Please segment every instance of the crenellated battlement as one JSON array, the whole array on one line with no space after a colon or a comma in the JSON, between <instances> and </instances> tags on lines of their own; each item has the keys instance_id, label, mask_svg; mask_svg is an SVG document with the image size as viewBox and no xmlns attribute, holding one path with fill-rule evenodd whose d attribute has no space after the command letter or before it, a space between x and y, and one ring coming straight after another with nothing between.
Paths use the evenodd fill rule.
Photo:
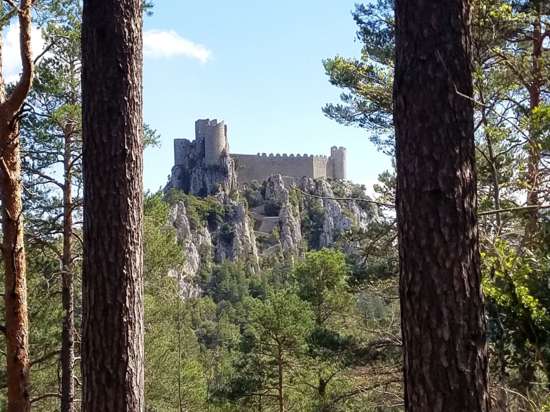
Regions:
<instances>
[{"instance_id":1,"label":"crenellated battlement","mask_svg":"<svg viewBox=\"0 0 550 412\"><path fill-rule=\"evenodd\" d=\"M329 155L297 154L278 153L236 154L230 153L227 135L227 125L222 121L207 119L200 119L195 122L195 144L179 138L174 143L176 165L181 164L181 159L185 159L186 153L191 150L197 150L196 144L199 144L199 152L204 154L204 162L207 167L219 165L223 156L228 156L234 161L239 183L249 182L253 180L262 181L274 174L278 174L300 178L305 176L315 178L324 177L338 179L346 179L346 149L342 147L332 146Z\"/></svg>"},{"instance_id":2,"label":"crenellated battlement","mask_svg":"<svg viewBox=\"0 0 550 412\"><path fill-rule=\"evenodd\" d=\"M330 156L324 155L298 154L276 153L261 153L259 152L255 155L247 155L250 156L255 156L261 159L265 158L270 159L268 158L289 159L309 159L324 160L328 160Z\"/></svg>"}]
</instances>

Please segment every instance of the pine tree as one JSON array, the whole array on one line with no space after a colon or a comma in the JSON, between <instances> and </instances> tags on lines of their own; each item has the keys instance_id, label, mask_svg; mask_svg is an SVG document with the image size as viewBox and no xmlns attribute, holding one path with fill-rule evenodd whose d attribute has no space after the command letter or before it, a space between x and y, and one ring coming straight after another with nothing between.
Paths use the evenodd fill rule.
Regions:
<instances>
[{"instance_id":1,"label":"pine tree","mask_svg":"<svg viewBox=\"0 0 550 412\"><path fill-rule=\"evenodd\" d=\"M26 271L22 201L21 161L21 148L19 130L21 109L25 98L31 88L34 67L31 48L31 36L32 0L21 0L18 7L13 5L11 10L5 11L2 3L0 13L3 22L9 21L11 16L18 15L21 47L20 52L22 71L19 80L10 93L6 92L5 80L0 72L0 193L2 205L2 254L4 266L5 285L4 294L6 317L5 333L7 344L6 356L7 360L8 404L8 412L24 412L30 410L29 379L28 328ZM1 64L1 47L0 49L0 68Z\"/></svg>"},{"instance_id":2,"label":"pine tree","mask_svg":"<svg viewBox=\"0 0 550 412\"><path fill-rule=\"evenodd\" d=\"M265 300L249 300L250 320L248 326L248 330L252 338L251 359L257 358L257 362L270 370L265 372L266 377L263 390L264 397L271 397L276 399L277 407L279 412L284 412L288 410L286 389L289 381L291 358L300 356L305 350L306 339L313 329L313 315L308 305L292 292L285 290L269 292Z\"/></svg>"},{"instance_id":3,"label":"pine tree","mask_svg":"<svg viewBox=\"0 0 550 412\"><path fill-rule=\"evenodd\" d=\"M470 13L468 0L447 0L435 3L431 2L397 0L395 5L396 15L396 52L394 92L394 119L396 130L397 185L397 208L400 260L400 290L404 360L405 406L408 411L488 411L486 334L483 301L480 284L481 280L476 211L476 187L469 21Z\"/></svg>"},{"instance_id":4,"label":"pine tree","mask_svg":"<svg viewBox=\"0 0 550 412\"><path fill-rule=\"evenodd\" d=\"M77 1L70 0L64 3L54 4L49 11L50 22L43 31L45 39L50 46L48 56L41 61L37 68L37 79L27 101L28 109L23 128L25 160L23 165L27 186L26 212L29 222L29 244L39 248L43 245L55 249L61 265L61 292L64 314L61 347L61 412L70 412L74 411L75 391L74 365L75 361L75 278L77 274L74 265L76 257L73 239L76 234L72 216L81 214L81 132L80 77L80 7ZM57 178L60 164L63 170L61 178ZM63 238L61 244L54 239L59 235Z\"/></svg>"},{"instance_id":5,"label":"pine tree","mask_svg":"<svg viewBox=\"0 0 550 412\"><path fill-rule=\"evenodd\" d=\"M143 332L142 262L143 258L142 237L143 199L142 44L142 2L138 0L105 0L100 3L85 0L83 9L82 44L83 165L84 177L84 252L83 275L83 327L82 346L83 410L88 411L139 411L144 409Z\"/></svg>"}]
</instances>

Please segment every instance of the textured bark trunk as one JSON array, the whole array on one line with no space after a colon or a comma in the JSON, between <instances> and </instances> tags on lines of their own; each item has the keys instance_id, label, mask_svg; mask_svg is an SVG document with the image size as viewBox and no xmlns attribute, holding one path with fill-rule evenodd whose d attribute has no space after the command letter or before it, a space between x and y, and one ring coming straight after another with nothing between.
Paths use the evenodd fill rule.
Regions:
<instances>
[{"instance_id":1,"label":"textured bark trunk","mask_svg":"<svg viewBox=\"0 0 550 412\"><path fill-rule=\"evenodd\" d=\"M72 131L68 130L65 134L64 161L64 186L63 190L64 200L63 245L62 264L63 268L62 277L62 303L64 314L62 333L61 364L61 412L74 412L74 374L73 370L74 366L74 295L73 264L72 245L73 227L72 172Z\"/></svg>"},{"instance_id":2,"label":"textured bark trunk","mask_svg":"<svg viewBox=\"0 0 550 412\"><path fill-rule=\"evenodd\" d=\"M444 0L437 2L418 0L396 0L396 60L394 92L397 168L397 215L399 228L400 290L404 352L405 405L408 411L458 412L489 411L489 399L487 391L487 357L484 308L480 285L480 263L476 214L476 184L472 101L467 96L472 96L469 25L469 6L467 0Z\"/></svg>"},{"instance_id":3,"label":"textured bark trunk","mask_svg":"<svg viewBox=\"0 0 550 412\"><path fill-rule=\"evenodd\" d=\"M31 10L32 0L21 0L18 7L19 25L20 55L22 66L22 72L18 82L7 97L2 70L3 47L0 40L0 197L2 205L2 250L4 269L5 290L4 295L5 305L7 377L7 412L30 412L29 375L28 319L27 300L26 267L24 244L24 230L22 210L22 188L19 127L19 112L31 86L33 75L33 66L31 46ZM0 10L4 11L3 1Z\"/></svg>"},{"instance_id":4,"label":"textured bark trunk","mask_svg":"<svg viewBox=\"0 0 550 412\"><path fill-rule=\"evenodd\" d=\"M1 140L0 149L1 157L0 180L2 207L2 230L3 234L2 247L5 281L6 341L8 397L8 412L23 412L30 411L29 377L28 333L26 270L21 192L22 194L19 132L17 125L2 124L0 131Z\"/></svg>"},{"instance_id":5,"label":"textured bark trunk","mask_svg":"<svg viewBox=\"0 0 550 412\"><path fill-rule=\"evenodd\" d=\"M143 197L142 176L143 172L142 75L142 2L138 0L85 0L83 10L82 45L84 215L83 313L82 365L83 383L83 410L89 412L144 411L143 387L143 316L142 243Z\"/></svg>"}]
</instances>

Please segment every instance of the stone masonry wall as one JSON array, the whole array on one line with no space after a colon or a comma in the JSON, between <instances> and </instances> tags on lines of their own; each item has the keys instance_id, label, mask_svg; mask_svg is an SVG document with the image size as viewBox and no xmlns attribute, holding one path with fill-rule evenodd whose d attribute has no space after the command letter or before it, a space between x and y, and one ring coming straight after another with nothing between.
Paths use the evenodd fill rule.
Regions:
<instances>
[{"instance_id":1,"label":"stone masonry wall","mask_svg":"<svg viewBox=\"0 0 550 412\"><path fill-rule=\"evenodd\" d=\"M298 155L288 155L272 154L268 155L264 153L255 155L237 154L230 154L231 158L235 161L238 182L241 183L249 182L254 180L261 181L265 180L270 176L277 174L294 177L307 177L314 178L327 177L327 168L328 158L324 156Z\"/></svg>"},{"instance_id":2,"label":"stone masonry wall","mask_svg":"<svg viewBox=\"0 0 550 412\"><path fill-rule=\"evenodd\" d=\"M195 141L192 142L186 139L175 139L174 144L174 151L175 163L171 179L174 186L186 191L195 190L211 192L220 184L224 187L231 187L235 181L235 172L239 183L245 183L255 180L261 182L273 175L280 175L295 178L307 177L315 179L319 178L346 179L346 148L332 146L330 156L271 154L259 153L255 155L230 153L227 136L227 125L222 121L206 119L200 119L195 122Z\"/></svg>"}]
</instances>

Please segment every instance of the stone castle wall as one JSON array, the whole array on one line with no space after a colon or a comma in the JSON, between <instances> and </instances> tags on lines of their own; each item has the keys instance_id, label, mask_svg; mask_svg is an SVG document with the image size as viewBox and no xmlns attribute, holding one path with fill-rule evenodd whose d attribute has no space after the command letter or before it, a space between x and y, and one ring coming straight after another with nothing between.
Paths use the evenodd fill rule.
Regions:
<instances>
[{"instance_id":1,"label":"stone castle wall","mask_svg":"<svg viewBox=\"0 0 550 412\"><path fill-rule=\"evenodd\" d=\"M265 180L270 176L278 174L284 176L300 178L305 177L314 178L321 178L346 179L346 149L342 147L332 147L330 156L296 155L259 153L255 155L249 154L235 154L229 153L229 146L227 136L227 125L222 121L203 119L197 121L195 127L196 138L194 142L184 139L175 139L174 145L175 169L191 169L202 163L206 168L212 169L233 160L237 177L239 183L245 183L255 180L261 182ZM189 176L191 171L187 170Z\"/></svg>"},{"instance_id":2,"label":"stone castle wall","mask_svg":"<svg viewBox=\"0 0 550 412\"><path fill-rule=\"evenodd\" d=\"M230 155L234 160L239 183L249 182L255 180L262 182L272 175L279 174L284 176L297 177L309 177L313 178L326 177L332 177L327 175L327 171L328 157L324 156L273 154L268 155L264 153L255 155L239 154L232 154Z\"/></svg>"},{"instance_id":3,"label":"stone castle wall","mask_svg":"<svg viewBox=\"0 0 550 412\"><path fill-rule=\"evenodd\" d=\"M309 156L313 163L313 175L307 177L318 178L322 177L333 178L332 174L328 168L330 162L330 158L326 156Z\"/></svg>"}]
</instances>

